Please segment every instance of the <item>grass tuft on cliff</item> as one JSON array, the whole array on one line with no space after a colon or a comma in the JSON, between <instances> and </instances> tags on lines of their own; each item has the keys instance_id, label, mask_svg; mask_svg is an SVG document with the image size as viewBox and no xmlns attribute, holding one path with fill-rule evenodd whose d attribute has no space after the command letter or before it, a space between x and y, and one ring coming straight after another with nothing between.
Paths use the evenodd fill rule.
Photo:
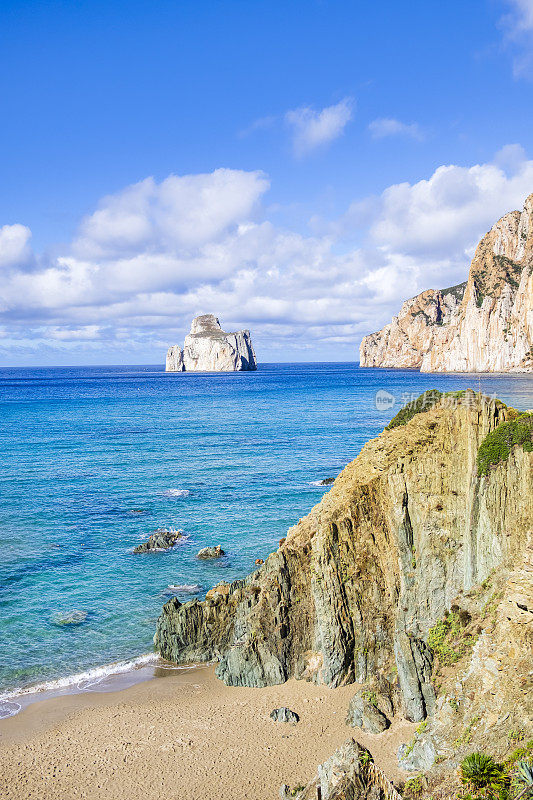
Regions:
<instances>
[{"instance_id":1,"label":"grass tuft on cliff","mask_svg":"<svg viewBox=\"0 0 533 800\"><path fill-rule=\"evenodd\" d=\"M491 467L507 460L514 445L521 445L526 452L533 452L533 413L525 413L518 416L514 419L501 423L496 429L486 436L479 448L477 458L477 471L479 476L487 475Z\"/></svg>"},{"instance_id":2,"label":"grass tuft on cliff","mask_svg":"<svg viewBox=\"0 0 533 800\"><path fill-rule=\"evenodd\" d=\"M386 430L391 430L399 426L407 424L416 414L428 411L431 408L441 399L442 394L439 390L431 389L420 395L417 399L412 401L406 405L400 410L386 427Z\"/></svg>"},{"instance_id":3,"label":"grass tuft on cliff","mask_svg":"<svg viewBox=\"0 0 533 800\"><path fill-rule=\"evenodd\" d=\"M428 646L439 659L439 663L445 666L451 666L460 660L471 651L477 637L468 627L471 621L470 613L454 605L451 612L442 619L437 621L435 625L429 630L427 642Z\"/></svg>"}]
</instances>

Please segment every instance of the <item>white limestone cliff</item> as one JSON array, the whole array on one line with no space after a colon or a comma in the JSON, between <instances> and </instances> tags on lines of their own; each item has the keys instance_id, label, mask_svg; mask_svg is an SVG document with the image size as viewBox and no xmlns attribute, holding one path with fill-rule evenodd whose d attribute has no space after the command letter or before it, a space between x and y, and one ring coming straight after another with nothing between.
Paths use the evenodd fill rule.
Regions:
<instances>
[{"instance_id":1,"label":"white limestone cliff","mask_svg":"<svg viewBox=\"0 0 533 800\"><path fill-rule=\"evenodd\" d=\"M190 332L185 338L183 350L177 345L172 346L167 350L166 365L166 371L244 371L255 370L257 366L256 358L249 330L243 330L232 332L223 332L218 318L211 314L207 314L196 317L192 322Z\"/></svg>"},{"instance_id":2,"label":"white limestone cliff","mask_svg":"<svg viewBox=\"0 0 533 800\"><path fill-rule=\"evenodd\" d=\"M479 243L472 261L467 282L445 290L428 290L405 302L398 315L380 331L364 337L360 347L360 366L368 367L417 368L424 372L533 372L533 194L525 202L523 211L510 212L500 219Z\"/></svg>"}]
</instances>

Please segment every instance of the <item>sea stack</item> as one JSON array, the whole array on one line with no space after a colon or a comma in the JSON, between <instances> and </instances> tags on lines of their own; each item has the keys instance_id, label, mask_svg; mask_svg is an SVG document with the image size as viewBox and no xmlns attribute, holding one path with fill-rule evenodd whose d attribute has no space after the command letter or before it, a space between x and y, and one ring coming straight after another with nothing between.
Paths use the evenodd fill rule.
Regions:
<instances>
[{"instance_id":1,"label":"sea stack","mask_svg":"<svg viewBox=\"0 0 533 800\"><path fill-rule=\"evenodd\" d=\"M172 346L167 350L166 365L166 372L189 371L250 371L258 368L249 330L241 330L234 332L224 332L217 317L212 314L204 314L193 319L190 332L185 339L183 350L177 345Z\"/></svg>"},{"instance_id":2,"label":"sea stack","mask_svg":"<svg viewBox=\"0 0 533 800\"><path fill-rule=\"evenodd\" d=\"M471 264L468 281L449 288L440 290L429 289L404 303L398 315L381 330L364 337L360 347L360 367L415 368L425 372L533 372L533 194L526 199L522 212L513 211L502 217L480 241Z\"/></svg>"}]
</instances>

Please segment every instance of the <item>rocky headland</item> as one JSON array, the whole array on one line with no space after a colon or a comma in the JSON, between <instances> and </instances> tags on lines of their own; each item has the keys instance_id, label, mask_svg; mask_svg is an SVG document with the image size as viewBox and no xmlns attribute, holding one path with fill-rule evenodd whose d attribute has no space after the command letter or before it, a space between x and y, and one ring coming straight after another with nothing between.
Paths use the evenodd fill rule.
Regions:
<instances>
[{"instance_id":1,"label":"rocky headland","mask_svg":"<svg viewBox=\"0 0 533 800\"><path fill-rule=\"evenodd\" d=\"M158 622L155 643L162 656L178 664L217 660L217 676L230 686L264 686L280 684L293 677L333 687L356 682L360 685L347 710L348 725L385 737L392 719L400 717L419 723L415 735L397 752L401 767L422 771L431 786L453 786L460 758L477 747L503 759L516 739L532 749L533 724L531 659L533 640L533 417L471 391L443 395L435 390L402 410L379 436L365 445L358 457L343 470L319 504L293 527L264 564L245 579L215 586L202 602L167 601ZM359 789L333 797L365 797L359 778Z\"/></svg>"},{"instance_id":2,"label":"rocky headland","mask_svg":"<svg viewBox=\"0 0 533 800\"><path fill-rule=\"evenodd\" d=\"M533 194L526 199L523 211L513 211L502 217L478 244L466 282L441 290L429 289L404 303L398 315L381 330L364 337L360 347L360 367L416 368L424 372L531 372L533 368Z\"/></svg>"},{"instance_id":3,"label":"rocky headland","mask_svg":"<svg viewBox=\"0 0 533 800\"><path fill-rule=\"evenodd\" d=\"M217 317L211 314L206 314L197 317L192 321L190 333L185 337L183 350L177 345L172 346L167 350L166 365L166 372L197 371L245 371L256 370L257 364L249 330L242 330L234 332L224 332Z\"/></svg>"}]
</instances>

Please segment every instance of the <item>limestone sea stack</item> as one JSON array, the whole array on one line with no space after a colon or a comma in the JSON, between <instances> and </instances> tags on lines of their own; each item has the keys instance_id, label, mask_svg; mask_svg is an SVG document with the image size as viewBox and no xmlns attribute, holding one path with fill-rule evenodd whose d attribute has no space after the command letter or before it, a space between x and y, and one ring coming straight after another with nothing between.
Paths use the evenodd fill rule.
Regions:
<instances>
[{"instance_id":1,"label":"limestone sea stack","mask_svg":"<svg viewBox=\"0 0 533 800\"><path fill-rule=\"evenodd\" d=\"M166 372L197 371L249 371L257 369L257 363L249 329L232 332L224 332L217 317L211 314L204 314L193 319L190 332L185 339L183 350L177 345L172 346L167 350L166 367Z\"/></svg>"},{"instance_id":2,"label":"limestone sea stack","mask_svg":"<svg viewBox=\"0 0 533 800\"><path fill-rule=\"evenodd\" d=\"M404 303L398 315L380 331L364 337L360 347L360 367L415 368L425 372L533 372L533 194L526 199L523 212L513 211L502 217L483 238L476 248L467 282L442 290L429 289Z\"/></svg>"}]
</instances>

